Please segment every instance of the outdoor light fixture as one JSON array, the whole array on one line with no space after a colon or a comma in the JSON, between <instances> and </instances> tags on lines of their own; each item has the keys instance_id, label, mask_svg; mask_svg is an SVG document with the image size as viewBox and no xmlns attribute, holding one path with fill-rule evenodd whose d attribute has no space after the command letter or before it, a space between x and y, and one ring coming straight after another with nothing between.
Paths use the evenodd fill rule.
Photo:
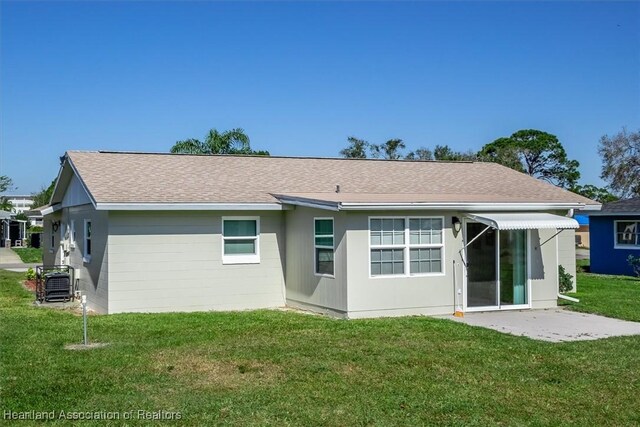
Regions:
<instances>
[{"instance_id":1,"label":"outdoor light fixture","mask_svg":"<svg viewBox=\"0 0 640 427\"><path fill-rule=\"evenodd\" d=\"M60 224L60 221L52 221L52 228L53 232L57 232L59 228Z\"/></svg>"},{"instance_id":2,"label":"outdoor light fixture","mask_svg":"<svg viewBox=\"0 0 640 427\"><path fill-rule=\"evenodd\" d=\"M462 224L459 218L455 216L453 216L452 219L452 223L453 229L456 235L461 231Z\"/></svg>"}]
</instances>

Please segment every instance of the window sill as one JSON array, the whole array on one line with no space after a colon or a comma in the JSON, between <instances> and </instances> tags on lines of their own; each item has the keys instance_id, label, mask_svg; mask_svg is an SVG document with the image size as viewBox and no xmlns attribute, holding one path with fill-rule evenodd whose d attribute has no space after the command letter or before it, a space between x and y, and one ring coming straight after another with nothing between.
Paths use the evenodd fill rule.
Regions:
<instances>
[{"instance_id":1,"label":"window sill","mask_svg":"<svg viewBox=\"0 0 640 427\"><path fill-rule=\"evenodd\" d=\"M315 278L316 277L319 277L335 279L335 275L326 274L314 273Z\"/></svg>"},{"instance_id":2,"label":"window sill","mask_svg":"<svg viewBox=\"0 0 640 427\"><path fill-rule=\"evenodd\" d=\"M83 263L87 264L91 263L91 257L89 254L88 256L84 256L83 259Z\"/></svg>"},{"instance_id":3,"label":"window sill","mask_svg":"<svg viewBox=\"0 0 640 427\"><path fill-rule=\"evenodd\" d=\"M260 264L260 259L258 255L237 255L233 256L229 255L225 255L222 259L222 265L245 264Z\"/></svg>"},{"instance_id":4,"label":"window sill","mask_svg":"<svg viewBox=\"0 0 640 427\"><path fill-rule=\"evenodd\" d=\"M369 278L372 279L398 279L402 278L406 279L415 278L438 277L441 277L447 275L443 272L441 273L430 273L412 274L408 275L404 274L391 275L393 274L385 275L370 275Z\"/></svg>"},{"instance_id":5,"label":"window sill","mask_svg":"<svg viewBox=\"0 0 640 427\"><path fill-rule=\"evenodd\" d=\"M616 244L615 246L614 244L614 249L629 250L640 250L640 245L626 245Z\"/></svg>"}]
</instances>

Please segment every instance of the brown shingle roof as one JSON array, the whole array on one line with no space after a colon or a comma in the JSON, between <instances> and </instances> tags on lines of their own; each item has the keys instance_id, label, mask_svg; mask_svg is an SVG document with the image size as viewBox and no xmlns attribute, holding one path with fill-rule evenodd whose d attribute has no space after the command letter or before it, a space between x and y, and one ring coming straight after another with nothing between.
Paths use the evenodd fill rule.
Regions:
<instances>
[{"instance_id":1,"label":"brown shingle roof","mask_svg":"<svg viewBox=\"0 0 640 427\"><path fill-rule=\"evenodd\" d=\"M399 161L238 156L208 156L140 153L88 152L72 151L67 154L96 203L273 203L278 201L274 194L294 196L323 200L359 202L546 202L597 204L588 199L494 163L472 162L437 162ZM336 185L340 185L340 193L335 193Z\"/></svg>"}]
</instances>

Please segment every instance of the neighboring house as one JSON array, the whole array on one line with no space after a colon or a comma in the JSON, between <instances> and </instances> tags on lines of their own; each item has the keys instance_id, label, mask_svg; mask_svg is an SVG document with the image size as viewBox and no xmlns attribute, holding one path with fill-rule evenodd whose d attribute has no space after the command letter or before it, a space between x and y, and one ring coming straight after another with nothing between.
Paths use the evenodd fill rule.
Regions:
<instances>
[{"instance_id":1,"label":"neighboring house","mask_svg":"<svg viewBox=\"0 0 640 427\"><path fill-rule=\"evenodd\" d=\"M23 213L30 210L33 203L33 199L31 195L7 195L5 196L12 205L12 209L16 214Z\"/></svg>"},{"instance_id":2,"label":"neighboring house","mask_svg":"<svg viewBox=\"0 0 640 427\"><path fill-rule=\"evenodd\" d=\"M43 215L37 210L30 210L25 212L25 214L27 217L31 226L38 226L42 227L43 225Z\"/></svg>"},{"instance_id":3,"label":"neighboring house","mask_svg":"<svg viewBox=\"0 0 640 427\"><path fill-rule=\"evenodd\" d=\"M80 290L87 295L90 307L102 313L249 309L291 306L348 318L453 313L456 309L467 311L556 307L559 263L575 276L575 220L567 216L575 210L600 208L595 202L494 163L470 162L440 162L241 156L222 156L70 151L64 159L49 207L44 208L44 263L69 264L76 269Z\"/></svg>"},{"instance_id":4,"label":"neighboring house","mask_svg":"<svg viewBox=\"0 0 640 427\"><path fill-rule=\"evenodd\" d=\"M581 248L590 248L590 240L589 217L586 215L575 215L574 217L579 224L579 228L575 231L576 241L576 245Z\"/></svg>"},{"instance_id":5,"label":"neighboring house","mask_svg":"<svg viewBox=\"0 0 640 427\"><path fill-rule=\"evenodd\" d=\"M16 214L11 212L0 211L0 247L25 246L24 241L26 238L26 221L15 219Z\"/></svg>"},{"instance_id":6,"label":"neighboring house","mask_svg":"<svg viewBox=\"0 0 640 427\"><path fill-rule=\"evenodd\" d=\"M590 213L591 244L590 249L590 271L594 273L626 275L634 275L633 271L627 260L630 254L640 258L640 197L622 200L604 204L601 211Z\"/></svg>"}]
</instances>

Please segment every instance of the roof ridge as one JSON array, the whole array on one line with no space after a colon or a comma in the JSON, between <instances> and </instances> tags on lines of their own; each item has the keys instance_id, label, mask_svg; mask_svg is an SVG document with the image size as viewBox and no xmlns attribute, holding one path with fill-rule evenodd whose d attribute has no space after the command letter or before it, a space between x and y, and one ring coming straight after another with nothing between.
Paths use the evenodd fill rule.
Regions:
<instances>
[{"instance_id":1,"label":"roof ridge","mask_svg":"<svg viewBox=\"0 0 640 427\"><path fill-rule=\"evenodd\" d=\"M463 164L484 163L493 163L487 162L467 160L428 160L416 159L417 160L404 159L359 158L328 157L318 156L295 156L273 155L268 156L253 154L203 154L181 153L159 152L129 151L107 150L68 150L67 153L87 153L110 154L141 155L185 156L206 157L260 158L263 159L282 159L305 160L330 160L353 161L399 162L410 163L459 163Z\"/></svg>"}]
</instances>

